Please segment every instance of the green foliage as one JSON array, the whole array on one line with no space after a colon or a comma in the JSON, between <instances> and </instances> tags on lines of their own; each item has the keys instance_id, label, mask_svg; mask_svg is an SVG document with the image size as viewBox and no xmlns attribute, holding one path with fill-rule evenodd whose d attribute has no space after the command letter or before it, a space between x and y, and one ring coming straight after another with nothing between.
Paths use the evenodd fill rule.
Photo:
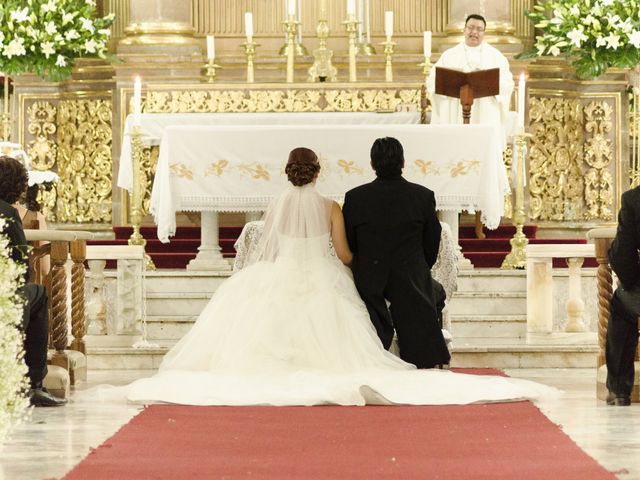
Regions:
<instances>
[{"instance_id":1,"label":"green foliage","mask_svg":"<svg viewBox=\"0 0 640 480\"><path fill-rule=\"evenodd\" d=\"M537 37L533 49L520 55L519 59L547 55L555 56L564 55L570 59L579 78L590 79L605 73L609 67L631 68L640 63L640 0L544 0L525 13L540 33Z\"/></svg>"},{"instance_id":2,"label":"green foliage","mask_svg":"<svg viewBox=\"0 0 640 480\"><path fill-rule=\"evenodd\" d=\"M96 9L95 0L0 0L0 69L10 75L32 72L41 78L53 81L62 81L70 75L73 67L74 60L81 57L94 57L105 58L110 32L109 28L115 19L113 15L95 19Z\"/></svg>"}]
</instances>

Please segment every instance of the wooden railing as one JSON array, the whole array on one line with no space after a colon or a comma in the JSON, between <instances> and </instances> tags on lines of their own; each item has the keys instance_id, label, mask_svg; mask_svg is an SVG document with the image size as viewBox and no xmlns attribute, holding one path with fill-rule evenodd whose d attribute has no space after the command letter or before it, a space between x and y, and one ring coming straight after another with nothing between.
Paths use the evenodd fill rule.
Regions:
<instances>
[{"instance_id":1,"label":"wooden railing","mask_svg":"<svg viewBox=\"0 0 640 480\"><path fill-rule=\"evenodd\" d=\"M605 365L605 355L606 341L610 311L610 304L614 289L613 275L608 259L608 253L616 233L616 228L612 227L610 228L597 228L589 231L587 235L589 239L593 241L595 245L595 254L598 265L597 278L598 300L598 333L599 353L597 361L597 367L599 368ZM606 397L608 392L606 386L605 378L599 374L597 381L597 397L603 401ZM636 372L636 380L631 395L632 402L640 402L640 386L637 382L637 370ZM635 361L637 362L640 358L640 347L636 351ZM640 317L639 319L639 329L640 327Z\"/></svg>"},{"instance_id":2,"label":"wooden railing","mask_svg":"<svg viewBox=\"0 0 640 480\"><path fill-rule=\"evenodd\" d=\"M29 242L37 242L38 246L33 249L29 259L30 267L34 273L34 280L46 286L49 299L49 318L50 346L55 350L51 359L52 365L58 365L70 371L72 382L83 378L87 371L79 375L75 375L71 368L70 357L66 350L69 346L67 316L68 309L67 300L67 278L65 266L70 254L73 264L71 270L71 328L73 339L69 348L85 355L86 351L84 337L86 332L85 309L85 295L84 291L85 273L86 241L94 237L90 232L81 231L35 230L26 229L24 234ZM46 254L51 256L51 270L45 275L39 269L39 259Z\"/></svg>"}]
</instances>

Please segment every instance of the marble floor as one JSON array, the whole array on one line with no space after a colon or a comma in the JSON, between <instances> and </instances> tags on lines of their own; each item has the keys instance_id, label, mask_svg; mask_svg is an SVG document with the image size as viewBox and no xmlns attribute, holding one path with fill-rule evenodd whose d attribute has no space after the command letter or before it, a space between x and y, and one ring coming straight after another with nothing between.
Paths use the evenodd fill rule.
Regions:
<instances>
[{"instance_id":1,"label":"marble floor","mask_svg":"<svg viewBox=\"0 0 640 480\"><path fill-rule=\"evenodd\" d=\"M65 407L50 409L41 408L32 410L30 418L16 429L0 449L0 480L39 480L60 478L97 446L114 433L139 411L139 407L123 405L103 405L71 403ZM557 424L582 448L607 469L613 472L621 479L640 479L640 405L635 404L630 407L609 407L595 399L595 369L512 369L506 371L510 376L530 379L558 387L564 390L566 394L560 399L538 403L539 407L553 422ZM89 380L79 388L84 388L107 383L115 385L127 383L136 378L149 375L150 371L94 371L89 373Z\"/></svg>"}]
</instances>

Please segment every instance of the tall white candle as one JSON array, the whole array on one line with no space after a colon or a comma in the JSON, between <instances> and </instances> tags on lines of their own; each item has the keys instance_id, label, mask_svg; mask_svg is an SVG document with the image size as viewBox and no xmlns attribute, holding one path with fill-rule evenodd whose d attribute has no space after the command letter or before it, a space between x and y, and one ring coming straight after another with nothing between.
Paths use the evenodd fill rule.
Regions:
<instances>
[{"instance_id":1,"label":"tall white candle","mask_svg":"<svg viewBox=\"0 0 640 480\"><path fill-rule=\"evenodd\" d=\"M525 75L523 71L519 77L518 88L518 126L521 131L524 130L525 120L525 94L526 92Z\"/></svg>"},{"instance_id":2,"label":"tall white candle","mask_svg":"<svg viewBox=\"0 0 640 480\"><path fill-rule=\"evenodd\" d=\"M354 0L347 0L347 16L352 17L354 17L356 13L356 1Z\"/></svg>"},{"instance_id":3,"label":"tall white candle","mask_svg":"<svg viewBox=\"0 0 640 480\"><path fill-rule=\"evenodd\" d=\"M296 0L288 0L287 6L287 10L288 16L296 16L297 9Z\"/></svg>"},{"instance_id":4,"label":"tall white candle","mask_svg":"<svg viewBox=\"0 0 640 480\"><path fill-rule=\"evenodd\" d=\"M385 34L388 40L392 37L393 33L393 11L385 11L385 17L384 28Z\"/></svg>"},{"instance_id":5,"label":"tall white candle","mask_svg":"<svg viewBox=\"0 0 640 480\"><path fill-rule=\"evenodd\" d=\"M213 35L207 35L207 56L208 60L213 61L215 58L215 40Z\"/></svg>"},{"instance_id":6,"label":"tall white candle","mask_svg":"<svg viewBox=\"0 0 640 480\"><path fill-rule=\"evenodd\" d=\"M253 32L253 21L252 12L246 12L245 15L245 30L246 34L247 42L252 42Z\"/></svg>"},{"instance_id":7,"label":"tall white candle","mask_svg":"<svg viewBox=\"0 0 640 480\"><path fill-rule=\"evenodd\" d=\"M134 92L133 96L134 104L134 111L133 109L134 117L134 126L140 126L141 106L141 80L140 76L136 76L134 82Z\"/></svg>"},{"instance_id":8,"label":"tall white candle","mask_svg":"<svg viewBox=\"0 0 640 480\"><path fill-rule=\"evenodd\" d=\"M431 45L432 41L432 32L430 31L424 31L423 48L425 59L430 59L431 55L432 47Z\"/></svg>"},{"instance_id":9,"label":"tall white candle","mask_svg":"<svg viewBox=\"0 0 640 480\"><path fill-rule=\"evenodd\" d=\"M358 0L358 43L362 43L363 39L364 27L364 0Z\"/></svg>"},{"instance_id":10,"label":"tall white candle","mask_svg":"<svg viewBox=\"0 0 640 480\"><path fill-rule=\"evenodd\" d=\"M371 44L371 38L370 34L371 30L370 25L370 17L369 4L369 0L365 0L365 8L366 28L366 34L367 44Z\"/></svg>"}]
</instances>

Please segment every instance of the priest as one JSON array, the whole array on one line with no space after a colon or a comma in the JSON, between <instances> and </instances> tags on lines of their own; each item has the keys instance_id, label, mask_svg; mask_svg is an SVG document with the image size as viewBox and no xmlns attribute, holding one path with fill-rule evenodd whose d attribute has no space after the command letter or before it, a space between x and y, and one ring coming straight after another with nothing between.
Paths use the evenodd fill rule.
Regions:
<instances>
[{"instance_id":1,"label":"priest","mask_svg":"<svg viewBox=\"0 0 640 480\"><path fill-rule=\"evenodd\" d=\"M499 50L483 41L486 28L486 20L482 15L472 14L465 19L464 42L444 52L434 66L461 70L466 72L496 68L500 68L500 76L499 95L491 97L485 97L474 100L471 110L471 116L470 123L475 124L483 124L500 125L503 144L503 150L506 145L506 120L514 85L513 79L507 59ZM463 123L462 107L459 99L435 94L435 87L436 68L432 68L427 81L427 87L432 107L431 124L450 124ZM476 212L476 237L484 238L479 212Z\"/></svg>"}]
</instances>

